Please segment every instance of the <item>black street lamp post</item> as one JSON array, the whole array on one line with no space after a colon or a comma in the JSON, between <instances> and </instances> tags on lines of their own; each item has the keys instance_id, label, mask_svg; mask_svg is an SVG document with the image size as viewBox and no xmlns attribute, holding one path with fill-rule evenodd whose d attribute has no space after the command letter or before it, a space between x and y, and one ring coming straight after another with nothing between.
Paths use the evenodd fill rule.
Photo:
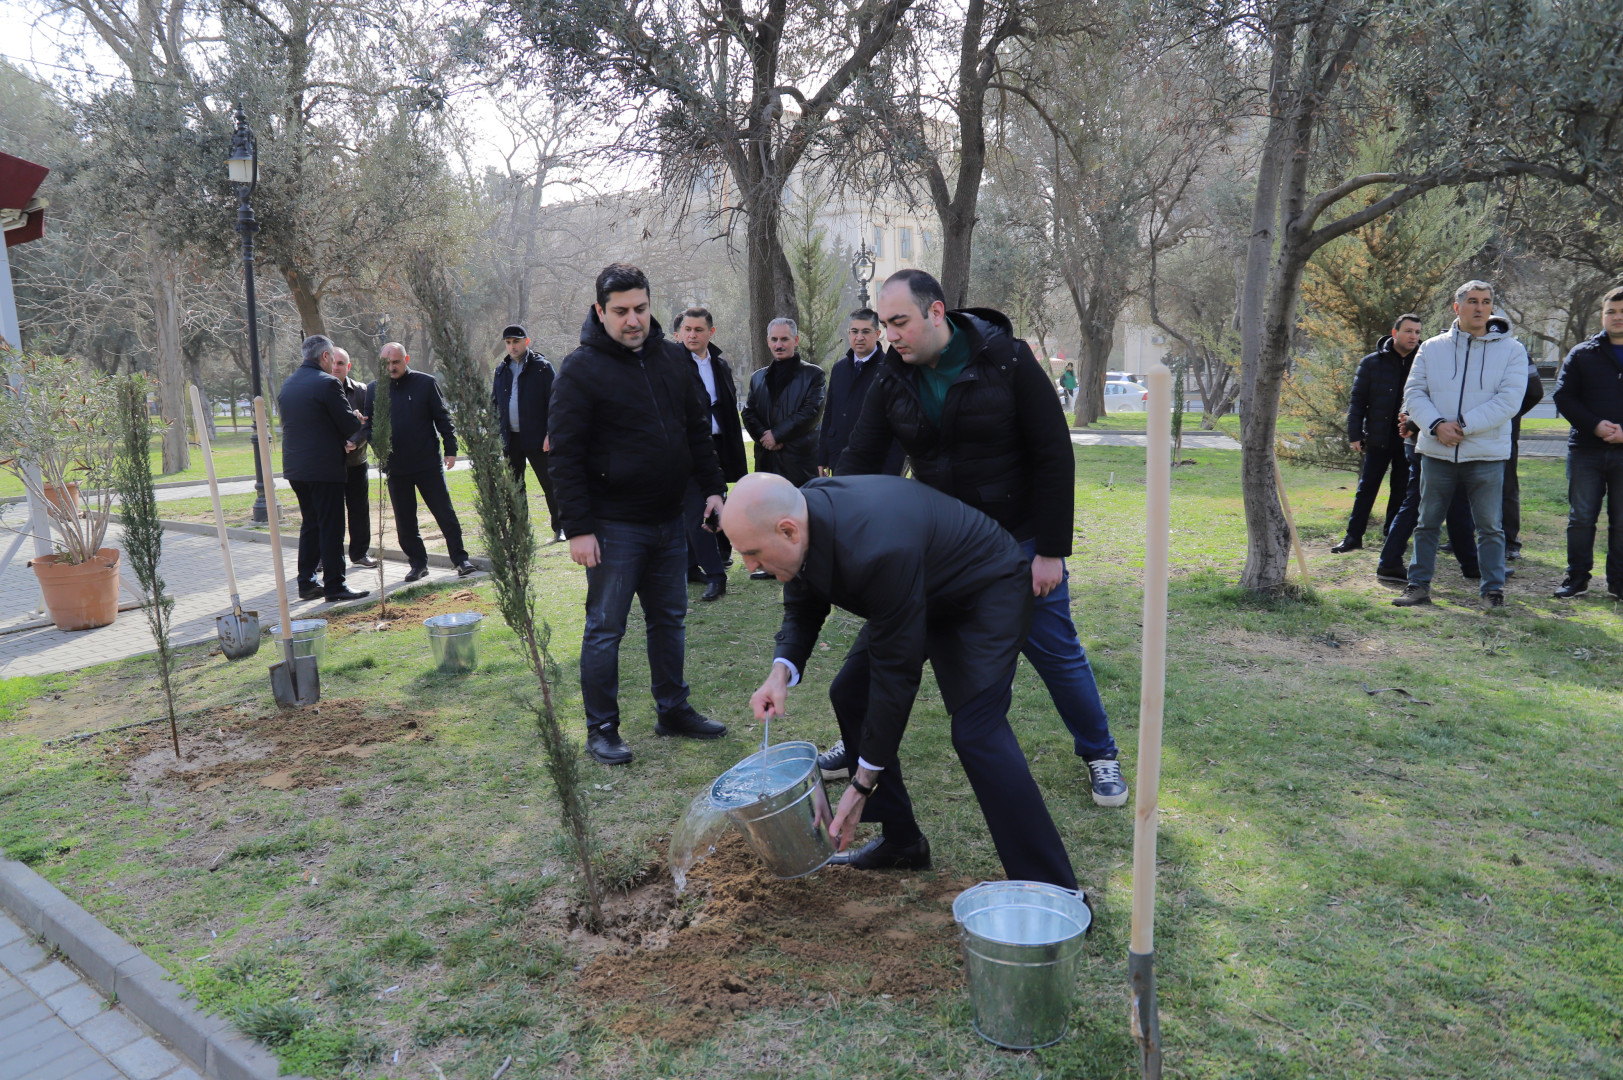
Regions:
<instances>
[{"instance_id":1,"label":"black street lamp post","mask_svg":"<svg viewBox=\"0 0 1623 1080\"><path fill-rule=\"evenodd\" d=\"M236 126L227 162L228 174L236 189L240 201L236 229L242 237L247 329L250 363L252 397L259 397L262 393L260 358L257 337L257 318L254 271L253 236L259 229L250 202L258 180L257 143L239 101L235 114ZM266 523L268 516L258 438L251 425L253 448L256 498L251 517L252 523Z\"/></svg>"},{"instance_id":2,"label":"black street lamp post","mask_svg":"<svg viewBox=\"0 0 1623 1080\"><path fill-rule=\"evenodd\" d=\"M859 288L859 306L867 309L870 305L868 283L873 280L876 270L876 261L873 253L868 247L864 238L851 265L851 273Z\"/></svg>"}]
</instances>

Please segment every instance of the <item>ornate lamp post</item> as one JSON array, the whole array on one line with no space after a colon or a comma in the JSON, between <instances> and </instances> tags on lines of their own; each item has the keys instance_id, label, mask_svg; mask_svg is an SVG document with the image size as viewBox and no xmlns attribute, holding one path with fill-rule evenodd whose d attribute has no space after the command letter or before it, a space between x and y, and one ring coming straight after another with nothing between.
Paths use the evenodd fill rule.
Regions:
<instances>
[{"instance_id":1,"label":"ornate lamp post","mask_svg":"<svg viewBox=\"0 0 1623 1080\"><path fill-rule=\"evenodd\" d=\"M865 308L870 306L868 284L873 280L876 270L876 261L873 253L868 247L864 238L851 265L852 276L859 288L859 306Z\"/></svg>"},{"instance_id":2,"label":"ornate lamp post","mask_svg":"<svg viewBox=\"0 0 1623 1080\"><path fill-rule=\"evenodd\" d=\"M253 236L259 229L250 204L250 199L257 185L258 173L256 140L239 102L235 114L236 126L226 164L230 181L234 184L239 200L238 218L236 228L242 238L245 285L246 316L251 376L251 393L254 398L262 395L261 371L257 335L257 317L254 275ZM256 498L251 519L254 523L266 523L268 518L257 432L253 432L253 443Z\"/></svg>"}]
</instances>

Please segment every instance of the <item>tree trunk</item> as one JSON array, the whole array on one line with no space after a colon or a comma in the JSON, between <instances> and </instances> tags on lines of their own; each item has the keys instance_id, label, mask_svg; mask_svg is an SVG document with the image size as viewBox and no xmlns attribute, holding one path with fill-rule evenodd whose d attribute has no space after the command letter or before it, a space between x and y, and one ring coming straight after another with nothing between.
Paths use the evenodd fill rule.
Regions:
<instances>
[{"instance_id":1,"label":"tree trunk","mask_svg":"<svg viewBox=\"0 0 1623 1080\"><path fill-rule=\"evenodd\" d=\"M968 307L969 274L972 245L972 234L975 223L973 206L966 217L949 207L940 211L939 218L942 234L942 262L941 283L949 311Z\"/></svg>"},{"instance_id":2,"label":"tree trunk","mask_svg":"<svg viewBox=\"0 0 1623 1080\"><path fill-rule=\"evenodd\" d=\"M190 465L185 402L185 374L181 343L177 273L173 257L163 245L155 227L148 226L147 238L149 278L153 292L153 310L156 334L158 388L161 415L165 425L162 436L162 473L166 475L185 471Z\"/></svg>"},{"instance_id":3,"label":"tree trunk","mask_svg":"<svg viewBox=\"0 0 1623 1080\"><path fill-rule=\"evenodd\" d=\"M1076 426L1087 426L1105 415L1104 387L1109 358L1113 345L1113 325L1103 327L1086 319L1082 323L1082 351L1074 418Z\"/></svg>"},{"instance_id":4,"label":"tree trunk","mask_svg":"<svg viewBox=\"0 0 1623 1080\"><path fill-rule=\"evenodd\" d=\"M283 273L299 315L303 337L326 334L324 321L320 308L320 298L308 273L301 269L290 269L283 267Z\"/></svg>"},{"instance_id":5,"label":"tree trunk","mask_svg":"<svg viewBox=\"0 0 1623 1080\"><path fill-rule=\"evenodd\" d=\"M776 191L765 193L758 184L745 201L747 272L749 301L750 337L747 351L757 369L767 366L771 358L766 348L767 326L773 318L786 317L799 321L800 316L791 268L781 241Z\"/></svg>"}]
</instances>

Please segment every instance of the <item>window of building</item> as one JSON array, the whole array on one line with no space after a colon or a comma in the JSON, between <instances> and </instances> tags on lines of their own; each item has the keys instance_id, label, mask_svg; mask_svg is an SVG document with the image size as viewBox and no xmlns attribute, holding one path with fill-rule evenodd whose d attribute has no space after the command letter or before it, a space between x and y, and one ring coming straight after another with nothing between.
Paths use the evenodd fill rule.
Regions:
<instances>
[{"instance_id":1,"label":"window of building","mask_svg":"<svg viewBox=\"0 0 1623 1080\"><path fill-rule=\"evenodd\" d=\"M899 255L900 259L911 259L913 254L912 247L912 228L902 226L899 230L899 239L898 243Z\"/></svg>"},{"instance_id":2,"label":"window of building","mask_svg":"<svg viewBox=\"0 0 1623 1080\"><path fill-rule=\"evenodd\" d=\"M876 260L885 258L884 229L880 226L875 226L873 232L873 248L874 256Z\"/></svg>"},{"instance_id":3,"label":"window of building","mask_svg":"<svg viewBox=\"0 0 1623 1080\"><path fill-rule=\"evenodd\" d=\"M933 249L933 239L931 231L927 229L920 229L921 247L926 254Z\"/></svg>"}]
</instances>

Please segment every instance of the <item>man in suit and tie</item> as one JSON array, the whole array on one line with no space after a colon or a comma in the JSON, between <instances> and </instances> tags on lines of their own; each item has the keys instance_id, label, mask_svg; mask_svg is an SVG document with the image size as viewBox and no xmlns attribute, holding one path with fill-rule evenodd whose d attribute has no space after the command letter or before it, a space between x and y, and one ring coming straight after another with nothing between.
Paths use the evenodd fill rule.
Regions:
<instances>
[{"instance_id":1,"label":"man in suit and tie","mask_svg":"<svg viewBox=\"0 0 1623 1080\"><path fill-rule=\"evenodd\" d=\"M884 357L880 342L879 316L872 309L863 308L850 312L848 330L849 351L834 364L828 377L818 454L819 475L833 475L861 411L868 389L882 365ZM905 455L900 443L893 440L880 471L888 475L901 475Z\"/></svg>"},{"instance_id":2,"label":"man in suit and tie","mask_svg":"<svg viewBox=\"0 0 1623 1080\"><path fill-rule=\"evenodd\" d=\"M711 312L702 306L691 306L679 315L676 337L689 354L710 407L710 432L726 483L734 483L747 472L736 388L730 367L713 340L716 330ZM691 581L696 573L706 586L700 601L714 602L726 594L726 567L732 548L723 533L705 528L703 510L705 498L696 481L689 479L684 505Z\"/></svg>"},{"instance_id":3,"label":"man in suit and tie","mask_svg":"<svg viewBox=\"0 0 1623 1080\"><path fill-rule=\"evenodd\" d=\"M739 481L721 518L746 566L764 569L784 584L784 613L771 674L750 699L757 719L783 713L789 689L801 680L829 611L835 605L867 620L829 691L844 742L857 766L831 826L845 863L859 869L922 869L930 866L930 848L913 815L897 754L928 656L951 718L953 744L981 808L1007 877L1076 888L1071 862L1008 721L1013 675L1033 606L1030 562L1010 533L980 511L922 484L888 476L817 477L798 489L783 477L756 473ZM849 851L858 821L880 822L883 835L858 850Z\"/></svg>"}]
</instances>

